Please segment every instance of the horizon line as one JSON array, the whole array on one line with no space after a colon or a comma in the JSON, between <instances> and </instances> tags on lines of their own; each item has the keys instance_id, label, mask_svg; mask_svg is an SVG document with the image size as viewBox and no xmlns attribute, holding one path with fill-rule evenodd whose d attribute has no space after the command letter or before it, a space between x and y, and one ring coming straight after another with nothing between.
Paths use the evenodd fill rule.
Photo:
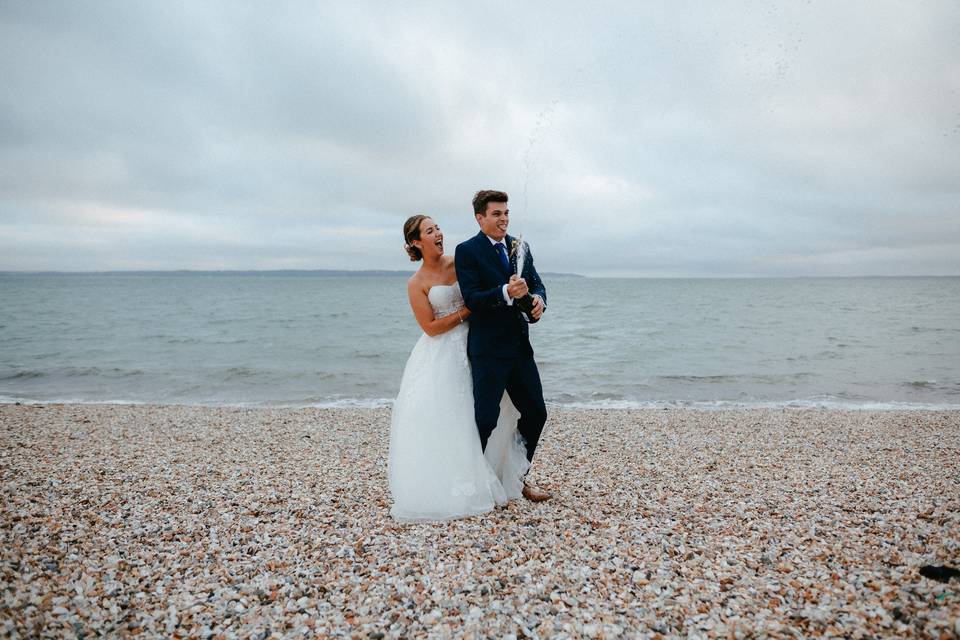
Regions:
<instances>
[{"instance_id":1,"label":"horizon line","mask_svg":"<svg viewBox=\"0 0 960 640\"><path fill-rule=\"evenodd\" d=\"M109 269L80 271L74 270L0 270L0 275L131 275L196 274L282 274L287 273L310 274L375 275L410 275L416 271L380 269ZM543 275L597 279L741 279L833 279L928 278L960 278L960 274L912 274L892 275L874 274L850 275L636 275L590 276L576 273L543 271Z\"/></svg>"}]
</instances>

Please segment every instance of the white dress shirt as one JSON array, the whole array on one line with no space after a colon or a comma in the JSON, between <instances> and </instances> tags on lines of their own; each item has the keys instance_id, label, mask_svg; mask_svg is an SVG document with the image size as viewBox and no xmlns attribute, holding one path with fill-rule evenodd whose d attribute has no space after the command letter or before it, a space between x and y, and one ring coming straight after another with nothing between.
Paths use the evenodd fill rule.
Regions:
<instances>
[{"instance_id":1,"label":"white dress shirt","mask_svg":"<svg viewBox=\"0 0 960 640\"><path fill-rule=\"evenodd\" d=\"M508 285L503 285L502 290L502 295L505 301L508 306L512 306L513 302L513 298L508 295L507 290ZM489 236L486 236L493 246L499 244L503 246L508 256L508 263L509 261L509 251L505 244L505 240L498 241L494 239Z\"/></svg>"}]
</instances>

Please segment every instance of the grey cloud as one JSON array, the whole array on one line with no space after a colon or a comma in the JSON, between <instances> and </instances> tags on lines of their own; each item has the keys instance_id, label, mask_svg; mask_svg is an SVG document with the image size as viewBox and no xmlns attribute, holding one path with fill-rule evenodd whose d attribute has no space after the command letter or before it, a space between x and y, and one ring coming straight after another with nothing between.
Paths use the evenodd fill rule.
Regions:
<instances>
[{"instance_id":1,"label":"grey cloud","mask_svg":"<svg viewBox=\"0 0 960 640\"><path fill-rule=\"evenodd\" d=\"M453 241L476 231L468 205L474 189L497 186L512 192L513 227L532 241L541 268L599 275L769 275L960 272L947 247L960 246L960 78L959 9L954 3L739 3L734 5L602 3L599 7L537 3L518 5L434 3L246 6L224 3L5 3L0 10L0 269L203 268L408 268L399 246L400 224L412 212L434 214Z\"/></svg>"}]
</instances>

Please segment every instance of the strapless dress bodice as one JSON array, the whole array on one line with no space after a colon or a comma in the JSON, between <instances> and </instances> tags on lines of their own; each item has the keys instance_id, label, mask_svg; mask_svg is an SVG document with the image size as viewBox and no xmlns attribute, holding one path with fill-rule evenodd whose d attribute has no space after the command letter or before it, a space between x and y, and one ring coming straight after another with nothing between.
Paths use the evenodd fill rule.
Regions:
<instances>
[{"instance_id":1,"label":"strapless dress bodice","mask_svg":"<svg viewBox=\"0 0 960 640\"><path fill-rule=\"evenodd\" d=\"M428 293L428 299L434 312L435 318L441 318L452 314L465 307L465 305L458 282L451 285L435 285L431 287Z\"/></svg>"}]
</instances>

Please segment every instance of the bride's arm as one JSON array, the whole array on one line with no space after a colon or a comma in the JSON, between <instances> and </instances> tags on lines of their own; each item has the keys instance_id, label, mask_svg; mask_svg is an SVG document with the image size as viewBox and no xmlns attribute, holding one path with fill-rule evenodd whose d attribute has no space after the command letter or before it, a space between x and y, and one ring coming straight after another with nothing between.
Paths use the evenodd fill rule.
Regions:
<instances>
[{"instance_id":1,"label":"bride's arm","mask_svg":"<svg viewBox=\"0 0 960 640\"><path fill-rule=\"evenodd\" d=\"M469 317L470 313L469 309L463 308L452 314L439 318L434 318L434 313L428 298L428 290L424 290L418 283L408 282L408 296L415 318L422 329L428 336L435 336L450 330L464 321Z\"/></svg>"}]
</instances>

